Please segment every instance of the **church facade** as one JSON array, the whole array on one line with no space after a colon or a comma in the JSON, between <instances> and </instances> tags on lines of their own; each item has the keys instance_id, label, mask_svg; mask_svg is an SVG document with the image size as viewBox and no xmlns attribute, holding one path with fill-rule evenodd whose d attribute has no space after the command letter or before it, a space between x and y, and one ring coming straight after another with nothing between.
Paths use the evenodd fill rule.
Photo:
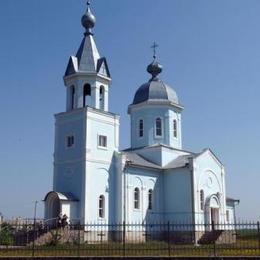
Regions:
<instances>
[{"instance_id":1,"label":"church facade","mask_svg":"<svg viewBox=\"0 0 260 260\"><path fill-rule=\"evenodd\" d=\"M184 150L182 146L182 120L181 115L184 108L181 104L175 91L161 80L162 67L155 56L147 70L150 75L150 79L138 88L128 109L131 121L131 148L124 150L119 150L119 135L120 119L118 115L109 111L109 94L111 78L107 61L105 57L101 57L95 43L92 31L96 20L89 7L82 19L82 24L85 29L85 34L76 56L71 56L63 79L67 90L66 111L55 115L55 141L53 190L48 193L45 198L45 220L53 220L61 213L67 215L71 223L113 223L132 222L145 223L162 222L204 224L213 222L220 223L235 223L235 205L237 200L227 198L225 180L226 173L223 164L209 148L197 153Z\"/></svg>"}]
</instances>

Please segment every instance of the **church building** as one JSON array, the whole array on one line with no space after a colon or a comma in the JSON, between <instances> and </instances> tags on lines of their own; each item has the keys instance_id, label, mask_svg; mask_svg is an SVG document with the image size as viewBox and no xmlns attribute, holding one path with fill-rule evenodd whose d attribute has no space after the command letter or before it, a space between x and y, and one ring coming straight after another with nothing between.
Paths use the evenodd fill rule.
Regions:
<instances>
[{"instance_id":1,"label":"church building","mask_svg":"<svg viewBox=\"0 0 260 260\"><path fill-rule=\"evenodd\" d=\"M149 75L148 81L139 87L133 97L133 102L129 105L127 110L131 120L131 147L125 150L119 150L119 135L120 119L118 115L109 111L109 94L111 82L111 77L108 63L105 57L101 56L96 45L92 31L96 20L88 5L87 10L82 19L82 24L85 29L84 36L76 55L70 57L64 78L67 96L66 101L66 111L55 115L55 142L53 188L45 197L45 220L53 220L61 213L67 215L71 223L85 224L90 223L145 223L162 222L202 224L214 223L235 223L235 206L238 201L227 197L225 180L226 176L223 164L209 148L197 153L185 150L182 146L182 115L183 107L175 91L162 80L162 67L155 54L153 61L147 68Z\"/></svg>"}]
</instances>

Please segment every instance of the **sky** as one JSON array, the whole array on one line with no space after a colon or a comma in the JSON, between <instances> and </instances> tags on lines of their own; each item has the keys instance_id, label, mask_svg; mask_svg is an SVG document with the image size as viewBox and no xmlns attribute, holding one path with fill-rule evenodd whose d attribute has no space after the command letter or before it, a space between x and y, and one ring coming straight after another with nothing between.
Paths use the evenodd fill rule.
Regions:
<instances>
[{"instance_id":1,"label":"sky","mask_svg":"<svg viewBox=\"0 0 260 260\"><path fill-rule=\"evenodd\" d=\"M210 147L220 159L226 167L226 177L227 195L240 200L240 204L237 209L238 218L242 220L260 219L260 173L259 169L260 123L260 29L260 0L254 0L93 0L91 9L98 20L94 29L96 43L101 54L107 57L113 81L110 91L110 111L119 114L121 118L120 140L122 149L129 147L130 139L127 106L131 103L138 87L150 78L145 69L152 60L152 51L150 47L155 40L159 44L158 57L164 68L161 78L177 92L181 103L185 108L182 119L183 147L194 152ZM41 201L52 186L54 135L54 114L65 111L65 88L63 82L63 77L70 55L75 55L83 36L83 30L80 21L86 7L86 0L0 0L0 120L0 212L7 217L19 216L32 218L35 199ZM38 209L38 217L42 217L43 208L41 202Z\"/></svg>"}]
</instances>

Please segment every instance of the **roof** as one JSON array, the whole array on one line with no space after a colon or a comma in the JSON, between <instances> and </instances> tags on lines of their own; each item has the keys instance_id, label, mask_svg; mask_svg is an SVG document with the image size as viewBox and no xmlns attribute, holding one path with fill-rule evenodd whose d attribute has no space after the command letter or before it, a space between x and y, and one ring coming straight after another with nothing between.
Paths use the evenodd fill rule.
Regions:
<instances>
[{"instance_id":1,"label":"roof","mask_svg":"<svg viewBox=\"0 0 260 260\"><path fill-rule=\"evenodd\" d=\"M188 165L189 163L189 158L193 155L181 155L179 156L163 167L152 162L140 155L134 152L126 152L126 151L122 153L126 156L126 160L128 161L128 165L133 166L150 168L158 170L165 170L169 169L182 168Z\"/></svg>"},{"instance_id":2,"label":"roof","mask_svg":"<svg viewBox=\"0 0 260 260\"><path fill-rule=\"evenodd\" d=\"M60 199L58 200L65 201L79 201L70 193L63 193L52 191L50 192L45 196L44 201L46 201L47 200L49 196L53 195L58 197Z\"/></svg>"},{"instance_id":3,"label":"roof","mask_svg":"<svg viewBox=\"0 0 260 260\"><path fill-rule=\"evenodd\" d=\"M162 81L157 79L154 79L144 84L136 91L135 96L133 101L133 105L141 103L150 100L168 101L168 102L176 104L179 104L178 96L177 96L176 92Z\"/></svg>"},{"instance_id":4,"label":"roof","mask_svg":"<svg viewBox=\"0 0 260 260\"><path fill-rule=\"evenodd\" d=\"M135 151L143 149L150 149L158 147L161 147L172 150L177 151L188 153L192 155L194 155L194 157L202 153L194 153L190 151L176 148L165 144L158 143L156 144L135 148L128 147L130 148L128 148L123 150L123 152L128 152Z\"/></svg>"},{"instance_id":5,"label":"roof","mask_svg":"<svg viewBox=\"0 0 260 260\"><path fill-rule=\"evenodd\" d=\"M126 158L129 163L129 165L136 166L147 167L149 168L160 169L162 168L158 165L150 161L149 161L143 157L136 153L132 152L123 152L124 155L126 155Z\"/></svg>"},{"instance_id":6,"label":"roof","mask_svg":"<svg viewBox=\"0 0 260 260\"><path fill-rule=\"evenodd\" d=\"M110 77L110 73L108 67L106 59L104 57L100 57L98 50L93 37L91 34L86 34L82 41L77 53L76 56L71 56L69 60L65 74L65 76L68 76L74 74L78 72L97 73L99 73L100 69L104 63L106 73L105 77L106 76Z\"/></svg>"},{"instance_id":7,"label":"roof","mask_svg":"<svg viewBox=\"0 0 260 260\"><path fill-rule=\"evenodd\" d=\"M228 197L226 197L226 202L234 202L232 203L238 202L239 204L240 200Z\"/></svg>"}]
</instances>

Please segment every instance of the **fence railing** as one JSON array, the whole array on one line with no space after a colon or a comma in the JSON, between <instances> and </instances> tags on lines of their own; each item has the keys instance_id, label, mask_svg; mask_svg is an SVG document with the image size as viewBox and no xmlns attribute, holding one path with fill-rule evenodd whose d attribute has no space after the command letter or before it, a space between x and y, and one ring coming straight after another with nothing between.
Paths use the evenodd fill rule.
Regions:
<instances>
[{"instance_id":1,"label":"fence railing","mask_svg":"<svg viewBox=\"0 0 260 260\"><path fill-rule=\"evenodd\" d=\"M220 223L201 224L183 223L173 223L169 222L163 223L91 223L84 225L69 225L65 224L61 225L54 221L53 223L39 222L32 224L18 225L2 224L0 230L0 256L110 256L214 256L260 256L260 222Z\"/></svg>"}]
</instances>

